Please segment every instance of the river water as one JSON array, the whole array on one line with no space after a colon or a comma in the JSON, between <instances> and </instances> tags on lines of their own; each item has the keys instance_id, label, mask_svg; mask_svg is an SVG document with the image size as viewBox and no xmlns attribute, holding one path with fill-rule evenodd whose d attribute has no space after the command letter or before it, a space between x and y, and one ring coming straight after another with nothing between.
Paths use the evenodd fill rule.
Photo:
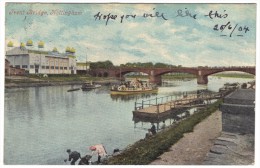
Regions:
<instances>
[{"instance_id":1,"label":"river water","mask_svg":"<svg viewBox=\"0 0 260 168\"><path fill-rule=\"evenodd\" d=\"M226 83L240 82L241 83L250 81L253 79L225 78L209 77L209 82L207 86L196 84L196 79L188 81L166 81L167 83L160 87L157 95L145 95L121 97L110 96L108 87L102 86L101 88L90 91L81 91L67 92L68 89L80 87L81 86L61 86L41 87L21 88L5 89L4 140L4 163L14 165L59 165L68 164L63 161L67 156L66 150L71 149L80 152L82 156L90 153L89 146L97 144L103 144L110 155L115 148L123 149L129 145L145 137L146 129L151 127L151 123L140 123L134 124L132 111L134 110L134 102L148 99L170 95L174 95L178 92L194 91L202 89L206 89L216 91ZM166 121L166 125L171 124L171 121Z\"/></svg>"}]
</instances>

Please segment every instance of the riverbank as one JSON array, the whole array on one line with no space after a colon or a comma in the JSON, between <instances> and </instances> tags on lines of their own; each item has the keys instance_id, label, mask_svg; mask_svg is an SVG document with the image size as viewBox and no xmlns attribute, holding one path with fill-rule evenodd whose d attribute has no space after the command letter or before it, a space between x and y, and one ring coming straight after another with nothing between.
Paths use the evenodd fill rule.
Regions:
<instances>
[{"instance_id":1,"label":"riverbank","mask_svg":"<svg viewBox=\"0 0 260 168\"><path fill-rule=\"evenodd\" d=\"M105 164L114 165L146 165L151 163L159 157L164 153L169 151L173 145L179 142L185 135L187 133L193 132L195 126L213 113L217 110L222 101L223 100L219 100L205 109L196 113L189 117L171 126L166 129L159 132L154 136L150 138L141 140L132 145L127 148L120 154L109 159ZM192 155L192 150L191 153ZM206 154L207 150L205 153Z\"/></svg>"},{"instance_id":2,"label":"riverbank","mask_svg":"<svg viewBox=\"0 0 260 168\"><path fill-rule=\"evenodd\" d=\"M118 80L113 78L101 78L95 77L97 78L91 77L81 76L61 77L49 77L45 78L41 77L36 77L16 76L6 76L5 79L5 88L14 88L33 87L51 86L68 85L80 85L84 83L84 82L88 82L92 81L98 84L105 85L118 82Z\"/></svg>"},{"instance_id":3,"label":"riverbank","mask_svg":"<svg viewBox=\"0 0 260 168\"><path fill-rule=\"evenodd\" d=\"M218 77L231 78L250 78L254 79L255 77L255 75L243 73L223 73L219 74L213 74L212 76Z\"/></svg>"},{"instance_id":4,"label":"riverbank","mask_svg":"<svg viewBox=\"0 0 260 168\"><path fill-rule=\"evenodd\" d=\"M98 84L105 85L107 85L113 83L118 83L119 80L115 78L103 77L94 77L83 75L49 75L48 77L44 77L41 75L31 75L27 76L5 76L5 88L13 88L34 87L50 86L69 85L80 85L84 83L84 82L88 82L92 81ZM193 75L187 74L182 74L180 75L164 75L163 74L162 79L167 80L184 80L188 79L188 80L197 78ZM242 78L250 78L254 79L254 77L249 74L217 74L213 76L220 77ZM148 79L147 76L128 76L125 78L135 78Z\"/></svg>"}]
</instances>

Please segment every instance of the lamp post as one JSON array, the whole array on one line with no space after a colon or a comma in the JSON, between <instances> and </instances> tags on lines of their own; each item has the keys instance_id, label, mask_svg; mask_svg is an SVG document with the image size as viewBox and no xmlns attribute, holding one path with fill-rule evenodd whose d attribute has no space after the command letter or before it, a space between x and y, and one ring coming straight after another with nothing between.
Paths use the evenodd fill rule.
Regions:
<instances>
[{"instance_id":1,"label":"lamp post","mask_svg":"<svg viewBox=\"0 0 260 168\"><path fill-rule=\"evenodd\" d=\"M87 57L87 53L86 55L86 74L88 74L88 70Z\"/></svg>"},{"instance_id":2,"label":"lamp post","mask_svg":"<svg viewBox=\"0 0 260 168\"><path fill-rule=\"evenodd\" d=\"M22 41L20 44L20 50L24 50L25 49L25 45ZM28 70L30 67L29 66L31 65L27 65L28 67L27 66Z\"/></svg>"}]
</instances>

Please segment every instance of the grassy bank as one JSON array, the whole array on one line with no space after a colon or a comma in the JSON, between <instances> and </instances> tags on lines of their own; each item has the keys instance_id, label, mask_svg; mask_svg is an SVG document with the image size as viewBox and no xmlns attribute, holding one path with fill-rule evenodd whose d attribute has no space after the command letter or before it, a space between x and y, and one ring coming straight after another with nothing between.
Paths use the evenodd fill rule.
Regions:
<instances>
[{"instance_id":1,"label":"grassy bank","mask_svg":"<svg viewBox=\"0 0 260 168\"><path fill-rule=\"evenodd\" d=\"M242 74L230 73L224 74L225 73L221 74L215 74L211 76L221 77L236 78L252 78L252 79L256 76L249 74Z\"/></svg>"},{"instance_id":2,"label":"grassy bank","mask_svg":"<svg viewBox=\"0 0 260 168\"><path fill-rule=\"evenodd\" d=\"M44 77L41 75L28 75L30 76L22 77L13 77L7 78L5 79L5 83L17 83L15 84L24 83L39 83L54 82L52 83L59 82L76 82L97 81L104 81L113 80L113 78L94 77L83 75L49 75L48 77Z\"/></svg>"},{"instance_id":3,"label":"grassy bank","mask_svg":"<svg viewBox=\"0 0 260 168\"><path fill-rule=\"evenodd\" d=\"M174 80L179 79L196 78L196 76L191 74L172 74L170 75L162 75L162 79L170 79ZM129 75L125 77L128 78L134 78L145 79L149 79L149 76L145 75L147 76L141 75Z\"/></svg>"},{"instance_id":4,"label":"grassy bank","mask_svg":"<svg viewBox=\"0 0 260 168\"><path fill-rule=\"evenodd\" d=\"M145 165L150 163L158 157L165 152L174 144L183 137L184 133L192 132L195 125L199 123L206 118L211 114L217 110L219 106L222 102L222 100L218 100L218 101L211 105L206 109L197 113L193 114L193 115L177 124L157 133L156 135L150 138L145 140L141 140L137 142L123 151L120 155L115 156L109 159L105 164L114 165Z\"/></svg>"},{"instance_id":5,"label":"grassy bank","mask_svg":"<svg viewBox=\"0 0 260 168\"><path fill-rule=\"evenodd\" d=\"M165 74L167 75L162 75L162 79L185 79L190 78L191 79L196 78L196 76L191 74L173 74L169 75Z\"/></svg>"}]
</instances>

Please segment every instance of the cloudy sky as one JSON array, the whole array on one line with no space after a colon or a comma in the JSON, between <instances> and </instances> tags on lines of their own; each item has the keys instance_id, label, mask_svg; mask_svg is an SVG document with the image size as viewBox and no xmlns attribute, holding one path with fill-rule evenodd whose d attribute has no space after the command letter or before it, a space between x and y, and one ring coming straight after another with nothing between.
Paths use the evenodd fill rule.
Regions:
<instances>
[{"instance_id":1,"label":"cloudy sky","mask_svg":"<svg viewBox=\"0 0 260 168\"><path fill-rule=\"evenodd\" d=\"M129 62L159 62L185 66L255 66L256 44L256 4L59 4L15 3L6 3L6 42L13 41L15 46L19 46L20 42L25 42L29 39L33 40L35 49L37 49L37 43L41 40L45 42L45 50L51 50L56 46L60 52L64 52L67 46L75 48L78 61L98 61L110 60L116 65ZM155 16L157 11L157 17L144 17L144 13ZM107 20L109 13L111 19ZM101 16L99 21L98 13Z\"/></svg>"}]
</instances>

